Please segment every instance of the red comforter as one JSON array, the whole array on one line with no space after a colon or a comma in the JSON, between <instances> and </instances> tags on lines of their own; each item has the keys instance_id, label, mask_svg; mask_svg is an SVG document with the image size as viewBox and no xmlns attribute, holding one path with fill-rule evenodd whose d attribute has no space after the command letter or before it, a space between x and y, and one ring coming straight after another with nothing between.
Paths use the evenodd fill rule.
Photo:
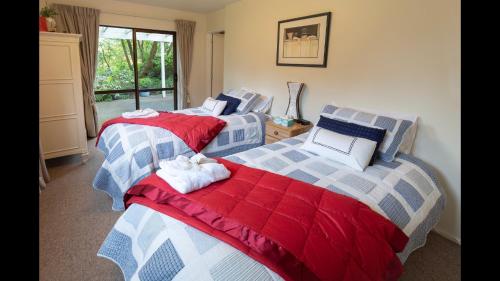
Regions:
<instances>
[{"instance_id":1,"label":"red comforter","mask_svg":"<svg viewBox=\"0 0 500 281\"><path fill-rule=\"evenodd\" d=\"M119 117L108 120L103 124L98 134L96 142L96 147L102 133L108 126L119 123L124 123L145 125L159 127L170 131L181 139L194 151L198 153L215 138L226 125L226 121L210 116L206 116L188 115L179 113L161 112L159 116L150 118L134 118L130 119Z\"/></svg>"},{"instance_id":2,"label":"red comforter","mask_svg":"<svg viewBox=\"0 0 500 281\"><path fill-rule=\"evenodd\" d=\"M402 266L395 252L401 252L409 239L397 226L362 203L356 200L301 181L235 163L222 159L217 159L231 171L231 177L189 194L180 194L155 174L144 179L128 191L124 198L126 207L133 203L142 204L182 221L229 244L270 268L287 280L353 280L357 281L370 280L396 280L402 274Z\"/></svg>"}]
</instances>

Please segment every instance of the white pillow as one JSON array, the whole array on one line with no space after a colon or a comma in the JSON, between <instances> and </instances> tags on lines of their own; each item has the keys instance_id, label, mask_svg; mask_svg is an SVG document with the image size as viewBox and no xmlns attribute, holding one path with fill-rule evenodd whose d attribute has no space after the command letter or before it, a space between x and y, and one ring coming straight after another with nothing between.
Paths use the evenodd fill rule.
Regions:
<instances>
[{"instance_id":1,"label":"white pillow","mask_svg":"<svg viewBox=\"0 0 500 281\"><path fill-rule=\"evenodd\" d=\"M339 107L332 105L325 105L320 114L325 117L333 119L337 119L365 126L376 128L386 129L386 133L383 141L378 148L378 155L381 160L388 162L392 162L394 159L406 135L413 123L412 121L405 119L397 119L393 117L386 116L367 112L345 107Z\"/></svg>"},{"instance_id":2,"label":"white pillow","mask_svg":"<svg viewBox=\"0 0 500 281\"><path fill-rule=\"evenodd\" d=\"M363 171L368 165L376 147L376 142L363 138L350 136L341 134L316 126L311 131L301 148L305 150L322 156L329 159L342 163L359 171Z\"/></svg>"},{"instance_id":3,"label":"white pillow","mask_svg":"<svg viewBox=\"0 0 500 281\"><path fill-rule=\"evenodd\" d=\"M226 106L227 102L228 101L224 101L213 99L212 97L208 97L204 102L202 106L203 109L211 113L212 116L219 116L223 111Z\"/></svg>"},{"instance_id":4,"label":"white pillow","mask_svg":"<svg viewBox=\"0 0 500 281\"><path fill-rule=\"evenodd\" d=\"M268 97L261 95L260 95L256 102L254 108L250 111L256 112L267 113L270 111L272 104L273 100L273 96L269 97Z\"/></svg>"}]
</instances>

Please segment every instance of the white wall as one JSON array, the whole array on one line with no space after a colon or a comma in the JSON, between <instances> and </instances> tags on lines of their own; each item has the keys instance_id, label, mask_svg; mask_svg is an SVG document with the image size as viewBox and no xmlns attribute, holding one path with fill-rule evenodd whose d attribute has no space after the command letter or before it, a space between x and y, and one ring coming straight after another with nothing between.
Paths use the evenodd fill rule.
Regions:
<instances>
[{"instance_id":1,"label":"white wall","mask_svg":"<svg viewBox=\"0 0 500 281\"><path fill-rule=\"evenodd\" d=\"M380 0L376 1L364 0L243 0L226 6L225 12L211 13L210 24L219 26L223 23L225 31L225 65L224 88L250 87L267 95L275 95L272 114L284 114L288 100L286 81L303 81L307 85L301 102L305 119L315 121L323 104L334 102L340 105L369 109L416 114L420 119L414 154L437 169L448 197L446 209L436 230L450 238L460 241L460 196L461 192L460 169L460 11L459 0ZM332 11L332 23L327 68L288 67L276 65L277 21L319 13ZM224 15L224 22L219 18Z\"/></svg>"},{"instance_id":2,"label":"white wall","mask_svg":"<svg viewBox=\"0 0 500 281\"><path fill-rule=\"evenodd\" d=\"M208 14L207 15L207 31L210 32L215 32L224 31L225 23L225 9L220 9L222 10L215 11Z\"/></svg>"},{"instance_id":3,"label":"white wall","mask_svg":"<svg viewBox=\"0 0 500 281\"><path fill-rule=\"evenodd\" d=\"M205 14L201 14L159 7L112 0L48 0L47 4L55 3L78 6L95 8L101 10L100 20L100 24L109 25L150 29L176 31L174 19L182 19L196 21L192 68L190 82L191 101L193 106L197 106L201 105L210 92L206 87L206 38L207 26L206 28L207 17ZM40 7L43 7L45 1L40 0Z\"/></svg>"}]
</instances>

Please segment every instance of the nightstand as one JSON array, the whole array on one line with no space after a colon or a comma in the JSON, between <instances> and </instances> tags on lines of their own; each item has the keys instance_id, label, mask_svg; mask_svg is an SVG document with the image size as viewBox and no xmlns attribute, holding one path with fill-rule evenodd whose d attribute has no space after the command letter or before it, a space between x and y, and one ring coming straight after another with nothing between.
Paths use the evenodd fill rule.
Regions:
<instances>
[{"instance_id":1,"label":"nightstand","mask_svg":"<svg viewBox=\"0 0 500 281\"><path fill-rule=\"evenodd\" d=\"M276 142L281 140L287 138L293 137L306 132L313 127L313 124L303 125L296 123L290 127L285 127L277 124L272 121L266 121L266 130L265 143L268 144Z\"/></svg>"}]
</instances>

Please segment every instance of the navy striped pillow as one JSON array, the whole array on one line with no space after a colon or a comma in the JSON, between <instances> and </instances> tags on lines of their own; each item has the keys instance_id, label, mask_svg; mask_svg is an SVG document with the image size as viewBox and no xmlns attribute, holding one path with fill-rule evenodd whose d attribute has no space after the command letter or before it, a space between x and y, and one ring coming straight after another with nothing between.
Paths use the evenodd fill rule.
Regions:
<instances>
[{"instance_id":1,"label":"navy striped pillow","mask_svg":"<svg viewBox=\"0 0 500 281\"><path fill-rule=\"evenodd\" d=\"M358 124L352 123L347 122L335 119L331 119L320 115L320 120L318 121L317 126L340 134L348 135L354 137L359 137L374 141L376 142L375 152L377 152L378 148L383 141L386 133L386 129L381 129L363 126ZM376 157L376 153L374 153L371 158L369 165L372 165Z\"/></svg>"}]
</instances>

